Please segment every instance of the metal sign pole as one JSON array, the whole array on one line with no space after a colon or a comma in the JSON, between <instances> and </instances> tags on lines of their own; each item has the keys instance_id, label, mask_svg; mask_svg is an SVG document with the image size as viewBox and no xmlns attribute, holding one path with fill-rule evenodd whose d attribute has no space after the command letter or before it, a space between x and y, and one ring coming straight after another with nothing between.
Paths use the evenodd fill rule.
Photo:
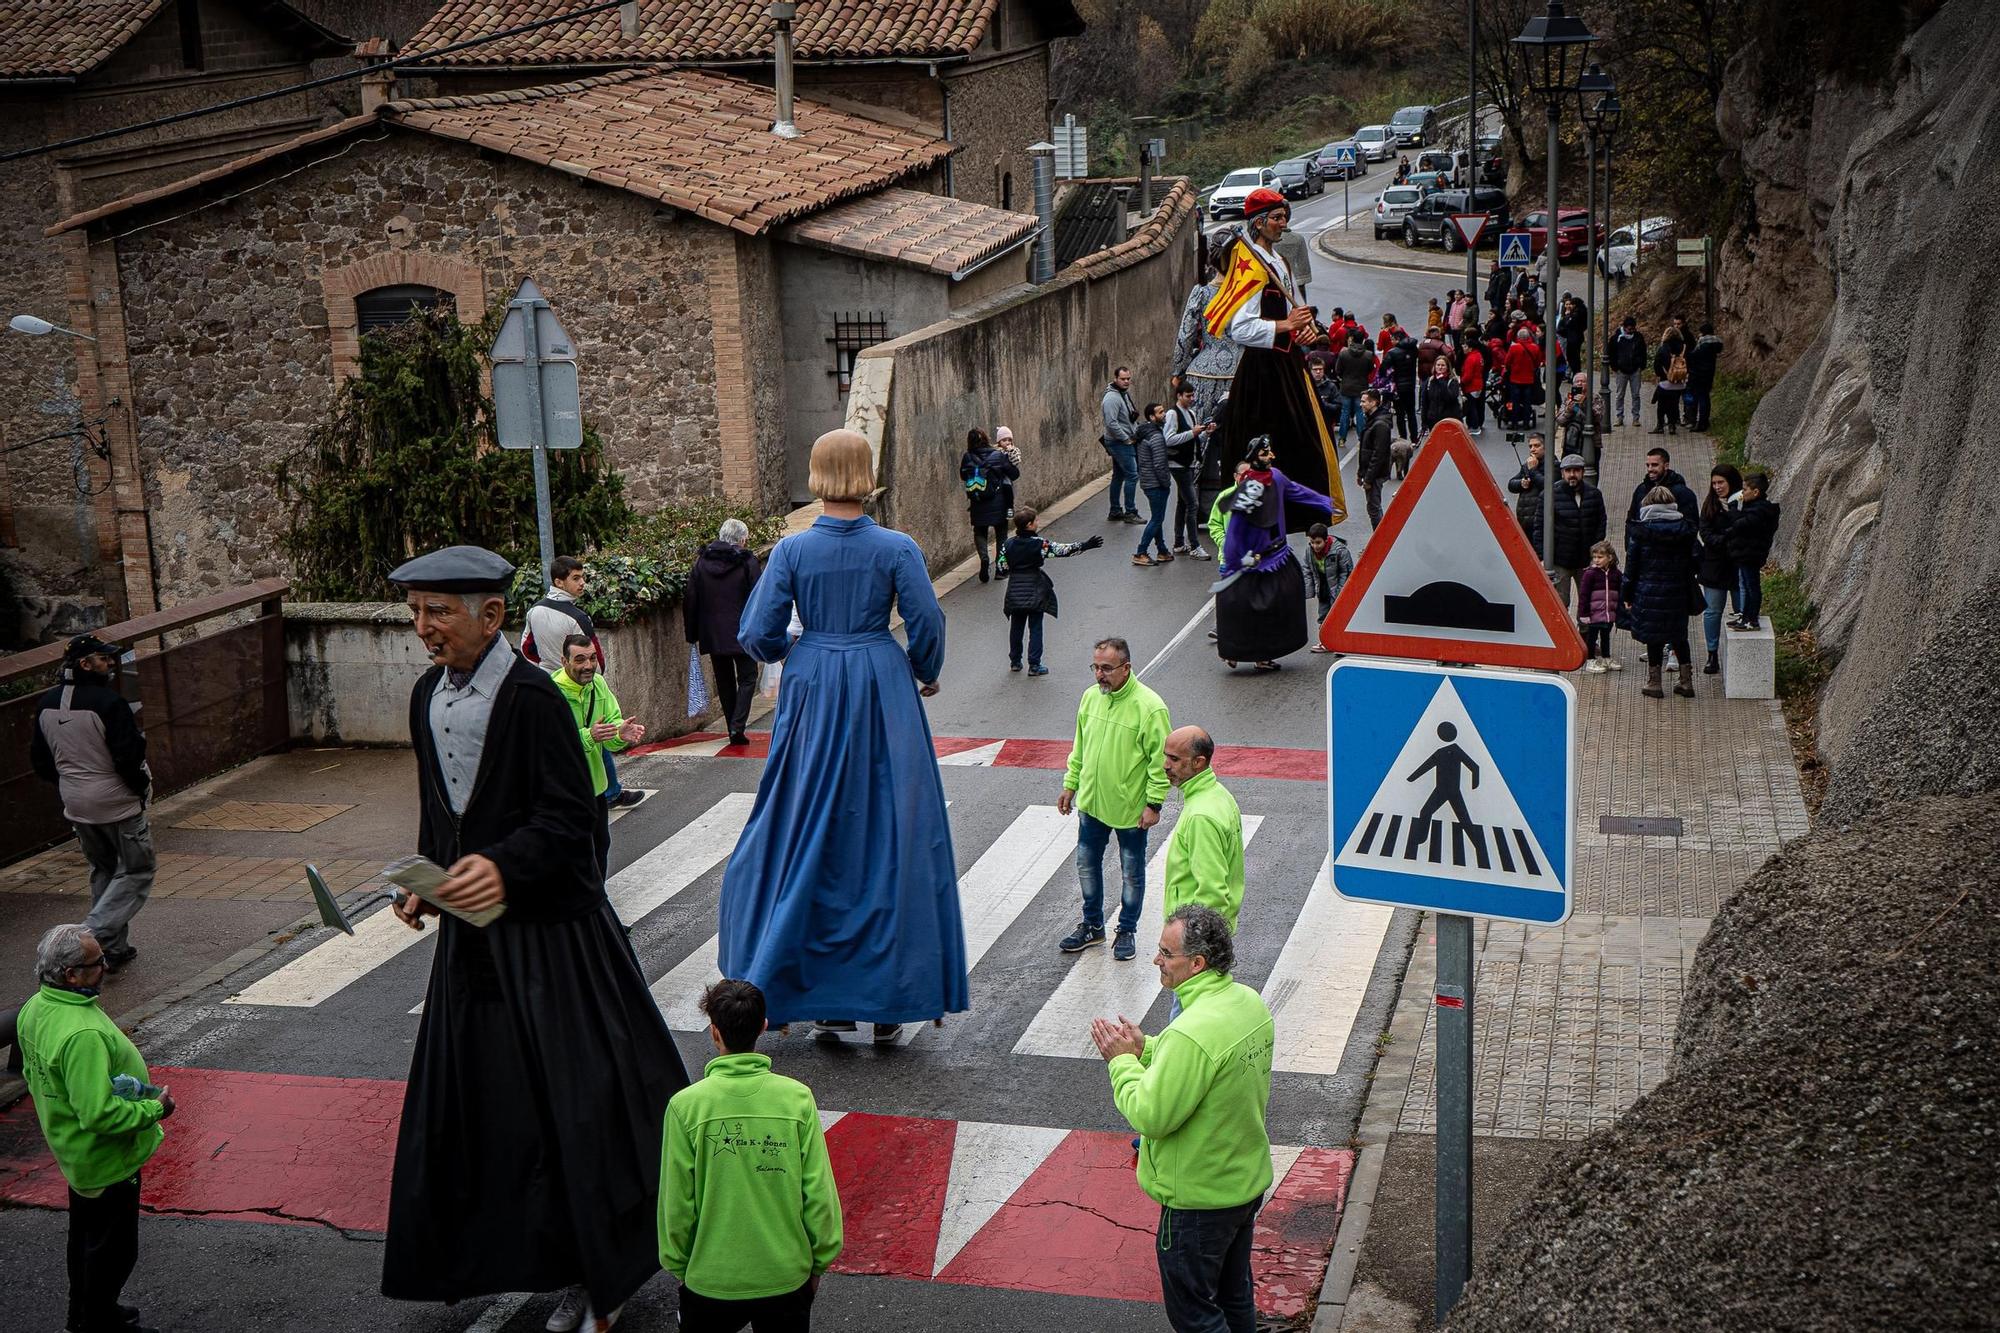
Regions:
<instances>
[{"instance_id":1,"label":"metal sign pole","mask_svg":"<svg viewBox=\"0 0 2000 1333\"><path fill-rule=\"evenodd\" d=\"M537 327L536 306L547 306L545 301L526 301L512 303L523 311L525 331L525 360L528 415L531 434L533 466L543 590L548 588L555 551L552 528L552 501L540 382L539 331Z\"/></svg>"},{"instance_id":2,"label":"metal sign pole","mask_svg":"<svg viewBox=\"0 0 2000 1333\"><path fill-rule=\"evenodd\" d=\"M1547 138L1548 208L1545 231L1547 278L1540 315L1544 331L1545 377L1544 475L1541 502L1543 526L1542 554L1544 567L1553 581L1555 569L1554 542L1554 491L1563 446L1555 428L1560 392L1555 327L1560 278L1559 239L1560 232L1558 162L1560 105L1552 95L1547 106Z\"/></svg>"},{"instance_id":3,"label":"metal sign pole","mask_svg":"<svg viewBox=\"0 0 2000 1333\"><path fill-rule=\"evenodd\" d=\"M1467 28L1469 89L1466 119L1466 150L1467 178L1461 183L1467 190L1468 210L1477 209L1475 190L1480 186L1480 172L1478 158L1478 137L1477 9L1476 0L1467 0L1468 22ZM1471 300L1471 310L1478 310L1477 248L1476 243L1467 245L1467 295Z\"/></svg>"},{"instance_id":4,"label":"metal sign pole","mask_svg":"<svg viewBox=\"0 0 2000 1333\"><path fill-rule=\"evenodd\" d=\"M1474 996L1473 953L1473 917L1447 914L1437 917L1436 952L1435 1035L1437 1044L1435 1250L1435 1322L1442 1326L1470 1280L1472 1260L1472 1199L1471 1182L1473 1014Z\"/></svg>"},{"instance_id":5,"label":"metal sign pole","mask_svg":"<svg viewBox=\"0 0 2000 1333\"><path fill-rule=\"evenodd\" d=\"M1350 167L1343 166L1343 212L1342 225L1344 230L1351 228L1351 207L1349 193L1352 172Z\"/></svg>"}]
</instances>

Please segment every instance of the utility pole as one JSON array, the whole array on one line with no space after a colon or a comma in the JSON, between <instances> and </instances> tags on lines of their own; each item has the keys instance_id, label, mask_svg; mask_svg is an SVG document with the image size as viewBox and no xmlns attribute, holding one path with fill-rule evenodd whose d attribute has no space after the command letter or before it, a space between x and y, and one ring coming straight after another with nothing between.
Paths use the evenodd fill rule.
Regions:
<instances>
[{"instance_id":1,"label":"utility pole","mask_svg":"<svg viewBox=\"0 0 2000 1333\"><path fill-rule=\"evenodd\" d=\"M1478 187L1481 173L1478 159L1477 36L1477 0L1467 0L1468 84L1468 100L1466 120L1468 209L1478 211L1472 201L1475 196L1470 192ZM1477 244L1467 244L1467 293L1472 311L1478 312Z\"/></svg>"}]
</instances>

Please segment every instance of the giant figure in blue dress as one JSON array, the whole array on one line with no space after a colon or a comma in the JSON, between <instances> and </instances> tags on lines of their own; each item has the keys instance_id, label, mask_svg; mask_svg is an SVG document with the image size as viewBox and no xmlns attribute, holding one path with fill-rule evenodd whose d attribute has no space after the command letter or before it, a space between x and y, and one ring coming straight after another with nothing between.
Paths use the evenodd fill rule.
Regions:
<instances>
[{"instance_id":1,"label":"giant figure in blue dress","mask_svg":"<svg viewBox=\"0 0 2000 1333\"><path fill-rule=\"evenodd\" d=\"M765 992L771 1025L819 1019L823 1030L845 1030L857 1020L874 1023L877 1041L894 1040L897 1026L967 1009L968 984L955 861L931 732L919 695L935 694L945 647L945 622L916 542L863 516L860 502L873 488L871 449L859 433L836 429L814 442L809 483L828 511L809 528L778 543L742 616L739 637L745 652L762 662L785 662L769 755L749 822L726 868L721 895L718 962L724 976L750 980ZM889 633L892 604L900 608L907 632L907 649ZM795 602L805 631L794 644L786 633Z\"/></svg>"}]
</instances>

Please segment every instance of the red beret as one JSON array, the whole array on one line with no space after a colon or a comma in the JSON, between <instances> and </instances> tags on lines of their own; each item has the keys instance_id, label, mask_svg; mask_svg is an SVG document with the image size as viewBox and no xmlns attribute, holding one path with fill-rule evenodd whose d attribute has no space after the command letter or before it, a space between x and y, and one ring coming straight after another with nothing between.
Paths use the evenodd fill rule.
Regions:
<instances>
[{"instance_id":1,"label":"red beret","mask_svg":"<svg viewBox=\"0 0 2000 1333\"><path fill-rule=\"evenodd\" d=\"M1283 194L1268 187L1260 187L1251 191L1246 198L1244 207L1246 218L1254 217L1273 208L1288 206L1288 202Z\"/></svg>"}]
</instances>

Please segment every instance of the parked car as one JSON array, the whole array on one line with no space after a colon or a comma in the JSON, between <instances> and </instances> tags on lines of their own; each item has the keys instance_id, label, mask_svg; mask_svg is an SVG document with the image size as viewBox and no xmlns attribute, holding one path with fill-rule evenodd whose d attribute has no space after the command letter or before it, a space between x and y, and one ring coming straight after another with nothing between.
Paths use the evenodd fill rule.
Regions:
<instances>
[{"instance_id":1,"label":"parked car","mask_svg":"<svg viewBox=\"0 0 2000 1333\"><path fill-rule=\"evenodd\" d=\"M1504 190L1488 187L1472 189L1442 189L1429 194L1413 209L1406 213L1402 221L1402 237L1405 245L1442 244L1447 251L1460 252L1464 249L1461 235L1451 221L1453 214L1486 213L1490 217L1480 241L1481 247L1497 245L1497 236L1511 225L1511 213Z\"/></svg>"},{"instance_id":2,"label":"parked car","mask_svg":"<svg viewBox=\"0 0 2000 1333\"><path fill-rule=\"evenodd\" d=\"M1324 191L1324 182L1312 161L1307 156L1279 161L1273 168L1278 180L1277 186L1288 199L1317 195Z\"/></svg>"},{"instance_id":3,"label":"parked car","mask_svg":"<svg viewBox=\"0 0 2000 1333\"><path fill-rule=\"evenodd\" d=\"M1426 195L1432 192L1450 188L1453 184L1451 177L1444 171L1415 171L1405 180L1404 184L1416 186Z\"/></svg>"},{"instance_id":4,"label":"parked car","mask_svg":"<svg viewBox=\"0 0 2000 1333\"><path fill-rule=\"evenodd\" d=\"M1612 232L1606 245L1597 249L1596 256L1601 276L1608 277L1626 278L1632 274L1641 256L1674 239L1675 220L1669 217L1655 217L1642 220L1637 226L1637 244L1634 243L1634 228L1630 226L1620 227Z\"/></svg>"},{"instance_id":5,"label":"parked car","mask_svg":"<svg viewBox=\"0 0 2000 1333\"><path fill-rule=\"evenodd\" d=\"M1365 174L1365 157L1359 145L1352 140L1329 142L1317 151L1317 159L1323 180L1336 178L1355 179ZM1345 147L1351 150L1353 159L1351 166L1344 168L1335 165L1335 149Z\"/></svg>"},{"instance_id":6,"label":"parked car","mask_svg":"<svg viewBox=\"0 0 2000 1333\"><path fill-rule=\"evenodd\" d=\"M1427 105L1414 105L1401 108L1394 115L1390 123L1397 146L1419 146L1435 142L1438 136L1438 121L1434 108Z\"/></svg>"},{"instance_id":7,"label":"parked car","mask_svg":"<svg viewBox=\"0 0 2000 1333\"><path fill-rule=\"evenodd\" d=\"M1361 150L1363 156L1368 162L1384 161L1393 156L1395 147L1394 137L1388 125L1378 125L1361 126L1353 135L1353 140Z\"/></svg>"},{"instance_id":8,"label":"parked car","mask_svg":"<svg viewBox=\"0 0 2000 1333\"><path fill-rule=\"evenodd\" d=\"M1561 209L1559 213L1557 251L1559 259L1567 260L1582 252L1586 252L1589 244L1587 212L1582 209ZM1516 229L1530 232L1532 254L1539 256L1546 248L1548 218L1546 208L1527 214ZM1605 240L1602 224L1597 229L1596 239L1600 245Z\"/></svg>"},{"instance_id":9,"label":"parked car","mask_svg":"<svg viewBox=\"0 0 2000 1333\"><path fill-rule=\"evenodd\" d=\"M1412 170L1417 173L1441 172L1451 178L1449 184L1453 186L1459 185L1458 172L1463 164L1464 156L1462 152L1442 149L1429 149L1417 154Z\"/></svg>"},{"instance_id":10,"label":"parked car","mask_svg":"<svg viewBox=\"0 0 2000 1333\"><path fill-rule=\"evenodd\" d=\"M1242 216L1247 195L1253 190L1262 187L1278 188L1276 172L1267 167L1241 169L1228 174L1210 196L1209 211L1211 218L1218 219L1231 215Z\"/></svg>"},{"instance_id":11,"label":"parked car","mask_svg":"<svg viewBox=\"0 0 2000 1333\"><path fill-rule=\"evenodd\" d=\"M1378 197L1373 210L1374 237L1379 240L1400 233L1401 224L1405 216L1421 202L1422 193L1418 188L1408 185L1392 185L1385 188Z\"/></svg>"}]
</instances>

